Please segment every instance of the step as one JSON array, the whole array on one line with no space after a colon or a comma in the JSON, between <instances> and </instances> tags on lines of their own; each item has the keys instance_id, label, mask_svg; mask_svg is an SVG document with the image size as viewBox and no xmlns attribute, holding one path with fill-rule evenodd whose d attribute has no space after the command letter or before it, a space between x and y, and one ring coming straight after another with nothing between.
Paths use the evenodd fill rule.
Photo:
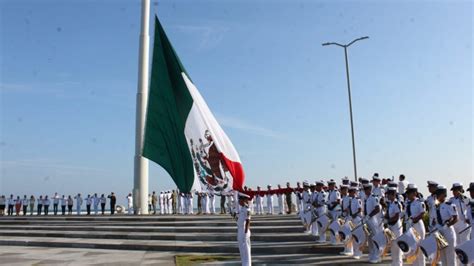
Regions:
<instances>
[{"instance_id":1,"label":"step","mask_svg":"<svg viewBox=\"0 0 474 266\"><path fill-rule=\"evenodd\" d=\"M13 237L2 237L0 240L0 245L31 246L74 248L114 249L123 250L143 250L158 251L191 252L222 253L238 254L238 247L236 241L223 242L181 241L161 241L139 240L92 239L71 238ZM332 254L337 254L343 250L343 247L338 246L318 245L313 242L302 241L300 242L252 242L252 254L290 254L294 253L305 254L323 253Z\"/></svg>"},{"instance_id":2,"label":"step","mask_svg":"<svg viewBox=\"0 0 474 266\"><path fill-rule=\"evenodd\" d=\"M44 230L27 231L21 230L8 230L2 229L0 232L0 236L29 237L45 237L54 238L58 237L65 238L79 238L102 239L117 239L140 240L169 240L192 241L199 241L202 239L206 239L206 241L237 241L236 233L235 231L226 233L212 234L199 232L189 233L158 233L140 232L128 233L104 231L66 231ZM314 236L298 233L277 234L271 233L261 233L259 234L253 233L252 237L252 241L263 242L281 242L302 241L306 241L310 242L315 240Z\"/></svg>"},{"instance_id":3,"label":"step","mask_svg":"<svg viewBox=\"0 0 474 266\"><path fill-rule=\"evenodd\" d=\"M7 225L2 227L2 229L9 230L44 230L67 231L106 231L131 232L191 232L205 232L209 233L230 232L236 232L236 226L208 226L204 227L188 226L181 226L177 227L173 226L142 226L138 227L130 226L112 226L108 225L104 226L64 225L60 226L50 225L46 226L40 225ZM302 233L303 229L302 226L261 226L259 227L251 227L251 231L257 233Z\"/></svg>"}]
</instances>

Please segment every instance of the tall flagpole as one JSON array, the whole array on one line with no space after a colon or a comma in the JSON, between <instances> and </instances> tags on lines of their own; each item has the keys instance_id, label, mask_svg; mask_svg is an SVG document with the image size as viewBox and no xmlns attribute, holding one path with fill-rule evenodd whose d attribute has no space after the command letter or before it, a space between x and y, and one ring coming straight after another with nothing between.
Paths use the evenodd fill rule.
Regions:
<instances>
[{"instance_id":1,"label":"tall flagpole","mask_svg":"<svg viewBox=\"0 0 474 266\"><path fill-rule=\"evenodd\" d=\"M150 8L150 0L142 0L141 27L141 31L139 40L139 59L138 82L136 109L136 133L135 146L134 169L133 205L135 214L148 214L148 187L149 183L148 176L148 160L142 156L143 141L144 137L145 118L147 103L148 91L149 69L149 30Z\"/></svg>"}]
</instances>

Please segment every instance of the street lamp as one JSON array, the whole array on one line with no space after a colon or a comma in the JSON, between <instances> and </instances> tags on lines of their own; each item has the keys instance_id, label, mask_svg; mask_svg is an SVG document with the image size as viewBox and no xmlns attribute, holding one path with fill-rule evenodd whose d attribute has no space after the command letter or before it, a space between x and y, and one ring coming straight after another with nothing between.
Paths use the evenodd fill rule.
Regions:
<instances>
[{"instance_id":1,"label":"street lamp","mask_svg":"<svg viewBox=\"0 0 474 266\"><path fill-rule=\"evenodd\" d=\"M348 61L347 48L356 42L362 40L367 39L370 37L366 36L355 39L349 43L344 45L339 43L331 42L324 43L321 45L325 46L334 45L344 48L346 72L347 82L349 100L350 118L351 125L352 141L353 159L354 171L354 177L356 182L357 180L357 172L356 157L355 142L354 133L353 116L352 107L351 92L350 85L349 70Z\"/></svg>"}]
</instances>

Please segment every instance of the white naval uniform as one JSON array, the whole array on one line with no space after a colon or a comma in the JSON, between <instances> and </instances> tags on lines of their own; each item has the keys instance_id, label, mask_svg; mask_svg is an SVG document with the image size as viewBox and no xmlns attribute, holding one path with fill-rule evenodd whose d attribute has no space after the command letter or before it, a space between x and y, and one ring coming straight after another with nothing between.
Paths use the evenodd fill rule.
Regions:
<instances>
[{"instance_id":1,"label":"white naval uniform","mask_svg":"<svg viewBox=\"0 0 474 266\"><path fill-rule=\"evenodd\" d=\"M362 212L363 210L362 201L354 196L353 198L349 197L350 198L349 203L349 218L355 226L357 226L361 223L362 219L362 214L360 211L355 217L351 217L357 213L360 208ZM353 255L358 257L362 256L361 246L357 244L354 238L352 238Z\"/></svg>"},{"instance_id":2,"label":"white naval uniform","mask_svg":"<svg viewBox=\"0 0 474 266\"><path fill-rule=\"evenodd\" d=\"M413 219L413 218L418 216L422 213L425 212L425 207L424 202L420 199L416 198L415 200L411 201L407 200L406 203L406 214L408 219ZM425 227L423 221L423 219L421 219L416 223L414 223L411 225L419 235L420 237L420 241L424 239L425 239ZM418 253L416 259L413 263L412 265L415 266L424 266L425 264L425 257L421 251L422 250L418 250Z\"/></svg>"},{"instance_id":3,"label":"white naval uniform","mask_svg":"<svg viewBox=\"0 0 474 266\"><path fill-rule=\"evenodd\" d=\"M315 209L318 217L322 217L322 216L327 214L327 194L324 190L320 190L322 191L318 192L317 193L316 200L317 198L316 204L321 205ZM319 235L319 239L318 242L326 242L327 240L326 229L328 228L322 228L318 223L317 226L317 235Z\"/></svg>"},{"instance_id":4,"label":"white naval uniform","mask_svg":"<svg viewBox=\"0 0 474 266\"><path fill-rule=\"evenodd\" d=\"M376 196L380 199L384 198L385 194L385 191L383 187L379 186L380 187L373 187L372 192L372 194Z\"/></svg>"},{"instance_id":5,"label":"white naval uniform","mask_svg":"<svg viewBox=\"0 0 474 266\"><path fill-rule=\"evenodd\" d=\"M364 202L364 215L368 225L372 230L374 235L375 234L384 229L381 223L381 214L382 210L379 201L379 197L371 193ZM381 256L380 251L376 247L372 238L373 237L368 237L369 261L379 261ZM378 207L380 211L376 214L371 217L369 216L372 211Z\"/></svg>"},{"instance_id":6,"label":"white naval uniform","mask_svg":"<svg viewBox=\"0 0 474 266\"><path fill-rule=\"evenodd\" d=\"M467 217L470 222L471 228L470 240L474 239L474 205L474 199L470 199L467 212Z\"/></svg>"},{"instance_id":7,"label":"white naval uniform","mask_svg":"<svg viewBox=\"0 0 474 266\"><path fill-rule=\"evenodd\" d=\"M311 229L311 234L314 236L319 236L319 233L317 224L317 220L315 220L313 221L313 217L314 215L318 216L317 208L314 205L318 204L318 196L319 192L314 190L310 196L310 211L308 212L309 216L309 221ZM311 223L312 220L313 222Z\"/></svg>"},{"instance_id":8,"label":"white naval uniform","mask_svg":"<svg viewBox=\"0 0 474 266\"><path fill-rule=\"evenodd\" d=\"M455 251L454 252L455 247L452 243L456 243L456 234L453 226L444 225L448 220L457 215L454 205L450 203L443 202L437 206L436 213L436 218L434 221L439 231L445 238L449 244L448 247L441 250L441 261L443 266L457 266L457 261Z\"/></svg>"},{"instance_id":9,"label":"white naval uniform","mask_svg":"<svg viewBox=\"0 0 474 266\"><path fill-rule=\"evenodd\" d=\"M178 200L179 204L178 213L180 214L184 214L184 208L185 210L184 203L184 194L180 193L178 193Z\"/></svg>"},{"instance_id":10,"label":"white naval uniform","mask_svg":"<svg viewBox=\"0 0 474 266\"><path fill-rule=\"evenodd\" d=\"M94 214L97 215L98 213L98 207L100 202L100 198L98 196L94 195L92 198L94 210Z\"/></svg>"},{"instance_id":11,"label":"white naval uniform","mask_svg":"<svg viewBox=\"0 0 474 266\"><path fill-rule=\"evenodd\" d=\"M262 191L258 190L257 192L256 201L256 205L257 211L255 212L259 215L262 215L264 211L263 208L263 196L261 195Z\"/></svg>"},{"instance_id":12,"label":"white naval uniform","mask_svg":"<svg viewBox=\"0 0 474 266\"><path fill-rule=\"evenodd\" d=\"M238 229L237 234L238 243L242 266L251 266L251 247L250 238L251 234L250 229L245 233L245 225L247 220L250 220L250 213L247 206L241 206L241 207L237 216L237 225Z\"/></svg>"},{"instance_id":13,"label":"white naval uniform","mask_svg":"<svg viewBox=\"0 0 474 266\"><path fill-rule=\"evenodd\" d=\"M279 212L280 215L283 214L284 210L283 204L283 200L284 194L280 191L278 192L277 193L277 197ZM280 188L279 190L281 190Z\"/></svg>"},{"instance_id":14,"label":"white naval uniform","mask_svg":"<svg viewBox=\"0 0 474 266\"><path fill-rule=\"evenodd\" d=\"M215 214L215 196L213 192L209 192L208 195L209 193L210 212L211 214Z\"/></svg>"},{"instance_id":15,"label":"white naval uniform","mask_svg":"<svg viewBox=\"0 0 474 266\"><path fill-rule=\"evenodd\" d=\"M302 194L302 209L300 212L300 217L304 225L309 226L310 226L311 219L312 213L311 215L312 210L311 201L311 195L309 190L304 190Z\"/></svg>"},{"instance_id":16,"label":"white naval uniform","mask_svg":"<svg viewBox=\"0 0 474 266\"><path fill-rule=\"evenodd\" d=\"M399 194L403 194L407 191L406 190L407 187L409 183L406 179L402 181L399 181L398 186L398 192Z\"/></svg>"},{"instance_id":17,"label":"white naval uniform","mask_svg":"<svg viewBox=\"0 0 474 266\"><path fill-rule=\"evenodd\" d=\"M76 199L76 209L77 215L80 215L81 213L81 208L83 201L82 197L80 196L75 196L74 199Z\"/></svg>"},{"instance_id":18,"label":"white naval uniform","mask_svg":"<svg viewBox=\"0 0 474 266\"><path fill-rule=\"evenodd\" d=\"M467 212L468 208L467 201L468 203L467 198L461 195L460 197L453 197L449 200L455 207L457 215L458 220L457 221L453 226L456 233L456 245L459 245L463 243L469 239L471 229L466 230L461 234L459 233L468 227L469 225L467 222Z\"/></svg>"},{"instance_id":19,"label":"white naval uniform","mask_svg":"<svg viewBox=\"0 0 474 266\"><path fill-rule=\"evenodd\" d=\"M344 224L349 222L351 219L350 215L349 214L349 204L351 199L348 194L347 196L342 196L341 204L342 208L342 217L344 220ZM347 241L344 245L344 250L343 252L348 255L352 255L353 254L353 250L352 241Z\"/></svg>"},{"instance_id":20,"label":"white naval uniform","mask_svg":"<svg viewBox=\"0 0 474 266\"><path fill-rule=\"evenodd\" d=\"M328 212L332 220L333 221L338 219L341 213L340 206L338 203L335 207L331 208L334 203L341 200L341 196L339 191L335 190L331 190L329 191L328 192ZM330 234L330 241L333 245L337 243L337 239L336 235Z\"/></svg>"},{"instance_id":21,"label":"white naval uniform","mask_svg":"<svg viewBox=\"0 0 474 266\"><path fill-rule=\"evenodd\" d=\"M267 205L267 214L274 214L273 205L273 196L272 192L267 191L266 193Z\"/></svg>"},{"instance_id":22,"label":"white naval uniform","mask_svg":"<svg viewBox=\"0 0 474 266\"><path fill-rule=\"evenodd\" d=\"M400 218L402 213L401 210L401 204L396 200L392 202L390 201L387 202L388 206L388 210L387 213L389 218L394 218L398 213L399 217L396 223L387 225L392 232L395 236L394 240L392 240L391 247L391 257L392 261L391 266L403 266L403 260L402 253L397 243L397 238L401 236L403 228L402 227L402 223Z\"/></svg>"},{"instance_id":23,"label":"white naval uniform","mask_svg":"<svg viewBox=\"0 0 474 266\"><path fill-rule=\"evenodd\" d=\"M433 219L436 219L436 195L434 194L432 194L428 196L425 201L425 204L428 210L429 214L429 227L431 230L432 224L431 226L431 221L433 221Z\"/></svg>"},{"instance_id":24,"label":"white naval uniform","mask_svg":"<svg viewBox=\"0 0 474 266\"><path fill-rule=\"evenodd\" d=\"M128 214L133 214L133 198L134 197L130 196L125 197L127 198L128 204Z\"/></svg>"},{"instance_id":25,"label":"white naval uniform","mask_svg":"<svg viewBox=\"0 0 474 266\"><path fill-rule=\"evenodd\" d=\"M302 196L302 192L300 192L297 190L301 188L297 188L295 191L296 205L296 212L298 212L302 210L303 210L303 203Z\"/></svg>"},{"instance_id":26,"label":"white naval uniform","mask_svg":"<svg viewBox=\"0 0 474 266\"><path fill-rule=\"evenodd\" d=\"M160 193L159 197L160 213L162 216L164 213L164 194L162 193Z\"/></svg>"}]
</instances>

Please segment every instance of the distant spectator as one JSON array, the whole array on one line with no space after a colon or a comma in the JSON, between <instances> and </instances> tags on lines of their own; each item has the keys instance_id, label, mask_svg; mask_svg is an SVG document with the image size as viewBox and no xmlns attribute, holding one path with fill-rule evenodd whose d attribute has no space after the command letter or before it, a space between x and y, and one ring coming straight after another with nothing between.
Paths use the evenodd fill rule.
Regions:
<instances>
[{"instance_id":1,"label":"distant spectator","mask_svg":"<svg viewBox=\"0 0 474 266\"><path fill-rule=\"evenodd\" d=\"M46 195L44 199L43 204L45 215L48 215L50 203L50 201L47 195Z\"/></svg>"},{"instance_id":2,"label":"distant spectator","mask_svg":"<svg viewBox=\"0 0 474 266\"><path fill-rule=\"evenodd\" d=\"M63 196L62 194L61 200L60 198L61 207L61 211L62 215L65 215L66 213L67 199L64 194Z\"/></svg>"},{"instance_id":3,"label":"distant spectator","mask_svg":"<svg viewBox=\"0 0 474 266\"><path fill-rule=\"evenodd\" d=\"M116 198L116 197L113 191L110 196L109 194L108 197L109 199L110 197L110 208L111 214L112 216L115 212Z\"/></svg>"},{"instance_id":4,"label":"distant spectator","mask_svg":"<svg viewBox=\"0 0 474 266\"><path fill-rule=\"evenodd\" d=\"M72 195L69 195L67 201L68 211L68 215L72 215L73 204L74 202L71 196Z\"/></svg>"},{"instance_id":5,"label":"distant spectator","mask_svg":"<svg viewBox=\"0 0 474 266\"><path fill-rule=\"evenodd\" d=\"M58 211L58 207L60 199L59 195L57 194L59 193L55 193L53 197L53 211L54 215L57 215Z\"/></svg>"},{"instance_id":6,"label":"distant spectator","mask_svg":"<svg viewBox=\"0 0 474 266\"><path fill-rule=\"evenodd\" d=\"M43 204L43 198L41 194L38 199L37 206L37 215L41 215L42 214Z\"/></svg>"},{"instance_id":7,"label":"distant spectator","mask_svg":"<svg viewBox=\"0 0 474 266\"><path fill-rule=\"evenodd\" d=\"M20 196L17 196L17 199L15 201L15 208L16 216L19 216L21 210L22 204L22 199L21 201Z\"/></svg>"},{"instance_id":8,"label":"distant spectator","mask_svg":"<svg viewBox=\"0 0 474 266\"><path fill-rule=\"evenodd\" d=\"M85 200L86 200L86 205L87 215L90 215L91 209L92 199L90 195L90 193Z\"/></svg>"},{"instance_id":9,"label":"distant spectator","mask_svg":"<svg viewBox=\"0 0 474 266\"><path fill-rule=\"evenodd\" d=\"M76 209L77 215L80 215L81 213L81 211L83 200L80 193L78 193L77 196L74 197L75 200L76 198Z\"/></svg>"},{"instance_id":10,"label":"distant spectator","mask_svg":"<svg viewBox=\"0 0 474 266\"><path fill-rule=\"evenodd\" d=\"M11 194L10 197L7 202L8 208L8 215L11 216L13 215L13 212L15 201L13 197L13 194Z\"/></svg>"},{"instance_id":11,"label":"distant spectator","mask_svg":"<svg viewBox=\"0 0 474 266\"><path fill-rule=\"evenodd\" d=\"M24 194L24 198L22 199L23 215L26 215L27 214L27 210L29 201L26 194L25 196Z\"/></svg>"},{"instance_id":12,"label":"distant spectator","mask_svg":"<svg viewBox=\"0 0 474 266\"><path fill-rule=\"evenodd\" d=\"M103 216L105 212L106 198L104 194L102 194L100 198L101 210Z\"/></svg>"},{"instance_id":13,"label":"distant spectator","mask_svg":"<svg viewBox=\"0 0 474 266\"><path fill-rule=\"evenodd\" d=\"M30 215L33 215L34 211L34 208L36 201L35 197L32 194L29 201L30 211Z\"/></svg>"},{"instance_id":14,"label":"distant spectator","mask_svg":"<svg viewBox=\"0 0 474 266\"><path fill-rule=\"evenodd\" d=\"M156 214L156 209L158 198L155 191L153 191L152 196L152 204L153 214Z\"/></svg>"},{"instance_id":15,"label":"distant spectator","mask_svg":"<svg viewBox=\"0 0 474 266\"><path fill-rule=\"evenodd\" d=\"M0 216L3 216L4 214L6 203L6 199L4 195L1 195L0 198Z\"/></svg>"},{"instance_id":16,"label":"distant spectator","mask_svg":"<svg viewBox=\"0 0 474 266\"><path fill-rule=\"evenodd\" d=\"M128 214L133 214L133 198L131 193L130 192L126 198L128 203Z\"/></svg>"},{"instance_id":17,"label":"distant spectator","mask_svg":"<svg viewBox=\"0 0 474 266\"><path fill-rule=\"evenodd\" d=\"M94 214L97 215L98 213L98 206L100 202L100 200L97 194L96 192L92 198L93 205L94 209Z\"/></svg>"}]
</instances>

